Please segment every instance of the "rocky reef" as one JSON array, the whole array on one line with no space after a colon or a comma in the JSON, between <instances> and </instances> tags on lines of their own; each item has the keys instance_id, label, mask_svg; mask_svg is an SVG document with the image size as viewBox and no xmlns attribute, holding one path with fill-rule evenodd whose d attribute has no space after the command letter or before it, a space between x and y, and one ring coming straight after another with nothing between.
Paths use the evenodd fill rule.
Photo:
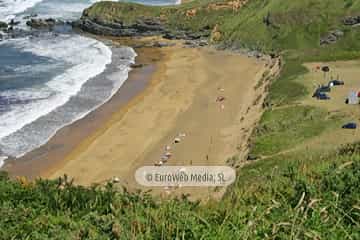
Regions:
<instances>
[{"instance_id":1,"label":"rocky reef","mask_svg":"<svg viewBox=\"0 0 360 240\"><path fill-rule=\"evenodd\" d=\"M30 20L26 22L26 25L32 28L38 29L41 28L49 28L54 27L57 23L57 21L56 20L51 18L47 19L41 19L31 18Z\"/></svg>"},{"instance_id":2,"label":"rocky reef","mask_svg":"<svg viewBox=\"0 0 360 240\"><path fill-rule=\"evenodd\" d=\"M71 22L65 22L61 20L51 18L43 19L39 18L35 15L24 16L23 20L27 20L26 25L30 28L20 28L16 26L20 24L20 22L12 20L8 23L0 21L0 41L8 39L20 38L29 36L31 37L35 37L45 32L51 32L55 34L63 32L68 32L71 28Z\"/></svg>"}]
</instances>

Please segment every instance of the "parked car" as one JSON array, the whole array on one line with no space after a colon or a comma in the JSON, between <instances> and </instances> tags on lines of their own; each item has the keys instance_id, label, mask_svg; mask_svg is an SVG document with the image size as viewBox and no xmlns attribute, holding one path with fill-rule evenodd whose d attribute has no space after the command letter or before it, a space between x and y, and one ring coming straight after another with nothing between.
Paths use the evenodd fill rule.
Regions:
<instances>
[{"instance_id":1,"label":"parked car","mask_svg":"<svg viewBox=\"0 0 360 240\"><path fill-rule=\"evenodd\" d=\"M344 125L341 127L344 129L356 129L357 128L357 124L355 123L348 123Z\"/></svg>"}]
</instances>

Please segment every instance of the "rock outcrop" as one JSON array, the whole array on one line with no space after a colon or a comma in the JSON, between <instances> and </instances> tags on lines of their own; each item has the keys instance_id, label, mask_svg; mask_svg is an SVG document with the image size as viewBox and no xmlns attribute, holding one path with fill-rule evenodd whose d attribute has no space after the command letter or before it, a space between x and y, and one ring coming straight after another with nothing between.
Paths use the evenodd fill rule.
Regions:
<instances>
[{"instance_id":1,"label":"rock outcrop","mask_svg":"<svg viewBox=\"0 0 360 240\"><path fill-rule=\"evenodd\" d=\"M54 19L51 18L47 19L37 19L33 18L26 22L26 25L32 28L38 29L45 28L51 28L55 26L55 25L59 23Z\"/></svg>"},{"instance_id":2,"label":"rock outcrop","mask_svg":"<svg viewBox=\"0 0 360 240\"><path fill-rule=\"evenodd\" d=\"M340 30L335 30L328 33L328 34L320 39L320 45L326 45L336 43L340 38L344 36L344 32Z\"/></svg>"},{"instance_id":3,"label":"rock outcrop","mask_svg":"<svg viewBox=\"0 0 360 240\"><path fill-rule=\"evenodd\" d=\"M31 28L27 29L21 28L17 28L16 26L19 22L11 21L8 23L0 22L0 41L10 39L21 38L30 36L31 37L36 37L40 36L43 32L51 32L55 35L60 32L66 32L71 28L68 22L63 22L63 21L50 18L48 19L38 19L32 18L25 23Z\"/></svg>"},{"instance_id":4,"label":"rock outcrop","mask_svg":"<svg viewBox=\"0 0 360 240\"><path fill-rule=\"evenodd\" d=\"M197 33L178 30L179 31L173 31L166 26L160 19L152 18L138 18L135 22L130 24L122 22L106 22L102 20L96 19L91 19L85 16L84 15L81 19L72 23L73 27L83 30L83 31L98 35L124 37L152 36L162 36L167 39L173 39L196 40L203 39L209 37L210 33L209 29L204 29L204 31L196 32Z\"/></svg>"},{"instance_id":5,"label":"rock outcrop","mask_svg":"<svg viewBox=\"0 0 360 240\"><path fill-rule=\"evenodd\" d=\"M131 24L126 24L122 22L106 22L101 20L95 19L90 19L86 17L82 17L81 19L77 21L72 24L74 28L79 28L87 32L99 35L120 36L143 36L160 35L165 33L165 29L159 20L149 19L138 19L135 23Z\"/></svg>"},{"instance_id":6,"label":"rock outcrop","mask_svg":"<svg viewBox=\"0 0 360 240\"><path fill-rule=\"evenodd\" d=\"M350 17L346 17L343 21L344 25L351 26L357 25L360 24L360 16L348 16Z\"/></svg>"}]
</instances>

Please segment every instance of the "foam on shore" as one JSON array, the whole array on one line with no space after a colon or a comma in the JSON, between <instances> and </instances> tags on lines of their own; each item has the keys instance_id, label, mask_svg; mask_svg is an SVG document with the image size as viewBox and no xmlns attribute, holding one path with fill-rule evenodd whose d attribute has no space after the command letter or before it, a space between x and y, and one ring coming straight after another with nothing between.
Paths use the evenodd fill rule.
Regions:
<instances>
[{"instance_id":1,"label":"foam on shore","mask_svg":"<svg viewBox=\"0 0 360 240\"><path fill-rule=\"evenodd\" d=\"M16 1L12 0L2 0L0 4L0 20L3 21L9 21L14 18L17 14L22 12L29 8L33 7L34 6L38 3L42 1L43 0L20 0Z\"/></svg>"},{"instance_id":2,"label":"foam on shore","mask_svg":"<svg viewBox=\"0 0 360 240\"><path fill-rule=\"evenodd\" d=\"M19 157L32 150L44 144L61 128L83 117L110 99L127 79L130 66L134 61L136 54L132 48L126 47L114 49L118 59L114 64L110 64L113 58L111 49L101 42L76 35L62 36L61 40L57 37L56 43L50 44L51 40L40 39L29 44L29 40L16 40L15 46L23 51L28 51L32 53L46 57L57 63L61 63L70 66L66 71L52 79L45 84L39 84L29 88L5 90L0 93L2 100L11 99L25 104L17 104L11 105L11 110L0 114L0 149L7 156ZM26 71L26 69L16 69L20 71Z\"/></svg>"}]
</instances>

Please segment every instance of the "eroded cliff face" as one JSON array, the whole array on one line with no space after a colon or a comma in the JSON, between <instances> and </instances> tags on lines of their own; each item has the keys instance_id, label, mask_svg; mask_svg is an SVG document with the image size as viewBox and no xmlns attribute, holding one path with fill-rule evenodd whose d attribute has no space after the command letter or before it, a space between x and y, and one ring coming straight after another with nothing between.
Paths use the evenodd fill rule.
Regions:
<instances>
[{"instance_id":1,"label":"eroded cliff face","mask_svg":"<svg viewBox=\"0 0 360 240\"><path fill-rule=\"evenodd\" d=\"M121 21L108 21L101 19L92 18L88 16L83 15L81 19L73 23L73 27L79 28L87 32L100 35L119 36L141 36L162 35L168 32L164 24L154 18L155 19L149 18L145 19L140 17L133 23L125 23Z\"/></svg>"},{"instance_id":2,"label":"eroded cliff face","mask_svg":"<svg viewBox=\"0 0 360 240\"><path fill-rule=\"evenodd\" d=\"M169 23L167 18L173 9L176 11L176 8L163 7L157 7L141 6L137 4L121 3L111 3L105 2L95 4L84 11L82 17L77 21L73 22L73 27L77 28L90 33L100 35L122 37L149 36L162 36L168 39L176 39L195 40L206 39L210 36L211 30L210 26L199 31L195 31L187 30L176 27Z\"/></svg>"},{"instance_id":3,"label":"eroded cliff face","mask_svg":"<svg viewBox=\"0 0 360 240\"><path fill-rule=\"evenodd\" d=\"M198 32L194 32L182 30L177 30L176 32L173 28L168 27L166 23L162 22L155 18L144 18L140 16L134 23L126 23L119 21L112 22L100 19L94 19L90 17L86 16L82 16L80 20L74 22L72 27L74 27L93 34L100 35L122 37L149 36L162 36L168 39L179 39L192 40L208 38L209 34L209 31Z\"/></svg>"}]
</instances>

